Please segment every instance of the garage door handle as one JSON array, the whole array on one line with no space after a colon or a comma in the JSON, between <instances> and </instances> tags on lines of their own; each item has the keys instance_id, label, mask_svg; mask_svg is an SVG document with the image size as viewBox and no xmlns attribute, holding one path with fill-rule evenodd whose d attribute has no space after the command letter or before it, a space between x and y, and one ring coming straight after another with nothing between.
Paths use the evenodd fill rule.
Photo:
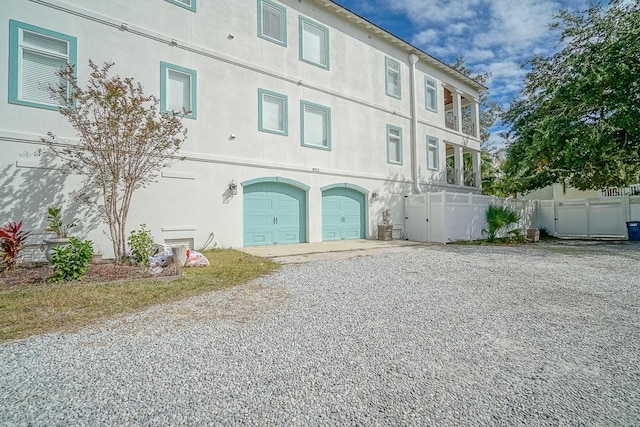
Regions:
<instances>
[{"instance_id":1,"label":"garage door handle","mask_svg":"<svg viewBox=\"0 0 640 427\"><path fill-rule=\"evenodd\" d=\"M342 223L346 222L345 221L345 217L342 217L341 220Z\"/></svg>"}]
</instances>

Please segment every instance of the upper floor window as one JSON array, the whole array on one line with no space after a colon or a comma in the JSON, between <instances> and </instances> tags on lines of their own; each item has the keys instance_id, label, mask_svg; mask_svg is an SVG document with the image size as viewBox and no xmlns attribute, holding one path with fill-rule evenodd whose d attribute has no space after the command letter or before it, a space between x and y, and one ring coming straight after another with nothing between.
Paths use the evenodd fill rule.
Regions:
<instances>
[{"instance_id":1,"label":"upper floor window","mask_svg":"<svg viewBox=\"0 0 640 427\"><path fill-rule=\"evenodd\" d=\"M196 4L197 0L166 0L168 1L179 6L192 11L192 12L196 12Z\"/></svg>"},{"instance_id":2,"label":"upper floor window","mask_svg":"<svg viewBox=\"0 0 640 427\"><path fill-rule=\"evenodd\" d=\"M301 16L299 20L300 42L300 60L304 61L322 68L330 69L329 50L329 28Z\"/></svg>"},{"instance_id":3,"label":"upper floor window","mask_svg":"<svg viewBox=\"0 0 640 427\"><path fill-rule=\"evenodd\" d=\"M262 89L259 89L258 93L259 97L259 131L279 134L284 135L288 135L288 100L287 96Z\"/></svg>"},{"instance_id":4,"label":"upper floor window","mask_svg":"<svg viewBox=\"0 0 640 427\"><path fill-rule=\"evenodd\" d=\"M385 61L385 69L386 75L385 84L386 94L390 96L395 97L399 99L401 98L401 82L400 67L400 63L386 56Z\"/></svg>"},{"instance_id":5,"label":"upper floor window","mask_svg":"<svg viewBox=\"0 0 640 427\"><path fill-rule=\"evenodd\" d=\"M331 150L331 108L305 101L301 101L301 145L326 150Z\"/></svg>"},{"instance_id":6,"label":"upper floor window","mask_svg":"<svg viewBox=\"0 0 640 427\"><path fill-rule=\"evenodd\" d=\"M286 8L275 3L269 0L258 0L258 36L265 39L284 46L287 45L286 18Z\"/></svg>"},{"instance_id":7,"label":"upper floor window","mask_svg":"<svg viewBox=\"0 0 640 427\"><path fill-rule=\"evenodd\" d=\"M387 124L387 163L393 164L402 165L403 161L402 156L402 129L399 127L393 125Z\"/></svg>"},{"instance_id":8,"label":"upper floor window","mask_svg":"<svg viewBox=\"0 0 640 427\"><path fill-rule=\"evenodd\" d=\"M193 70L161 61L161 107L160 111L165 113L178 112L188 118L196 119L197 115L197 72Z\"/></svg>"},{"instance_id":9,"label":"upper floor window","mask_svg":"<svg viewBox=\"0 0 640 427\"><path fill-rule=\"evenodd\" d=\"M427 136L427 168L431 170L439 170L439 160L438 139L431 136Z\"/></svg>"},{"instance_id":10,"label":"upper floor window","mask_svg":"<svg viewBox=\"0 0 640 427\"><path fill-rule=\"evenodd\" d=\"M67 84L56 73L61 69L66 69L67 65L77 66L77 38L14 20L9 20L9 103L58 110L58 105L49 92L49 87L59 87Z\"/></svg>"},{"instance_id":11,"label":"upper floor window","mask_svg":"<svg viewBox=\"0 0 640 427\"><path fill-rule=\"evenodd\" d=\"M436 80L426 75L425 80L425 91L426 89L425 98L426 109L437 113L437 91Z\"/></svg>"}]
</instances>

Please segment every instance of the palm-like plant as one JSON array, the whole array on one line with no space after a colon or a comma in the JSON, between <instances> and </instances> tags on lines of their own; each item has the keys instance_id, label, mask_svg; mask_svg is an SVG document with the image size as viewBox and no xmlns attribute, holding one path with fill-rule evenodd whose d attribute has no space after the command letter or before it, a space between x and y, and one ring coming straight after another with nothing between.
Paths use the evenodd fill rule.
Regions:
<instances>
[{"instance_id":1,"label":"palm-like plant","mask_svg":"<svg viewBox=\"0 0 640 427\"><path fill-rule=\"evenodd\" d=\"M517 223L520 219L518 215L512 210L503 206L491 205L487 208L486 215L486 220L488 227L487 229L483 229L483 232L487 234L487 239L489 242L493 242L497 239L497 235L499 231Z\"/></svg>"}]
</instances>

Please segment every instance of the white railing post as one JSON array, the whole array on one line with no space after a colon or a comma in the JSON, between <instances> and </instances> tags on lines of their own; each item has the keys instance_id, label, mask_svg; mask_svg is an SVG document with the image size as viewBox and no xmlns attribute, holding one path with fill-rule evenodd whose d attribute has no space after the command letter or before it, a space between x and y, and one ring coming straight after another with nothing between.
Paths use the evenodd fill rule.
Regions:
<instances>
[{"instance_id":1,"label":"white railing post","mask_svg":"<svg viewBox=\"0 0 640 427\"><path fill-rule=\"evenodd\" d=\"M558 223L559 218L558 217L558 208L557 203L559 203L555 200L552 201L553 211L553 219L554 217L553 226L553 236L557 237L559 236Z\"/></svg>"},{"instance_id":2,"label":"white railing post","mask_svg":"<svg viewBox=\"0 0 640 427\"><path fill-rule=\"evenodd\" d=\"M623 211L623 215L625 223L625 233L626 231L626 222L631 221L630 197L629 195L628 195L624 195L621 200L621 204Z\"/></svg>"}]
</instances>

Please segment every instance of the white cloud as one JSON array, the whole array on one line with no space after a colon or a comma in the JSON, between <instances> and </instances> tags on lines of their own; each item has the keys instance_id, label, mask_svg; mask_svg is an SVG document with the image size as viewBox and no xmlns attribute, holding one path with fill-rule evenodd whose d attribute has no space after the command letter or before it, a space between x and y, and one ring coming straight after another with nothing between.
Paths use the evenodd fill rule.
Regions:
<instances>
[{"instance_id":1,"label":"white cloud","mask_svg":"<svg viewBox=\"0 0 640 427\"><path fill-rule=\"evenodd\" d=\"M473 48L473 49L466 51L465 57L469 62L474 63L479 62L483 62L494 58L496 56L492 50L488 49Z\"/></svg>"},{"instance_id":2,"label":"white cloud","mask_svg":"<svg viewBox=\"0 0 640 427\"><path fill-rule=\"evenodd\" d=\"M482 2L482 0L459 0L455 1L443 0L433 0L429 1L421 0L384 0L387 7L395 11L405 13L408 18L413 22L417 24L425 22L445 24L446 23L450 24L460 20L460 22L476 18L478 7Z\"/></svg>"},{"instance_id":3,"label":"white cloud","mask_svg":"<svg viewBox=\"0 0 640 427\"><path fill-rule=\"evenodd\" d=\"M417 33L413 38L411 43L422 46L423 45L427 45L438 41L439 36L439 32L434 29L427 29Z\"/></svg>"}]
</instances>

